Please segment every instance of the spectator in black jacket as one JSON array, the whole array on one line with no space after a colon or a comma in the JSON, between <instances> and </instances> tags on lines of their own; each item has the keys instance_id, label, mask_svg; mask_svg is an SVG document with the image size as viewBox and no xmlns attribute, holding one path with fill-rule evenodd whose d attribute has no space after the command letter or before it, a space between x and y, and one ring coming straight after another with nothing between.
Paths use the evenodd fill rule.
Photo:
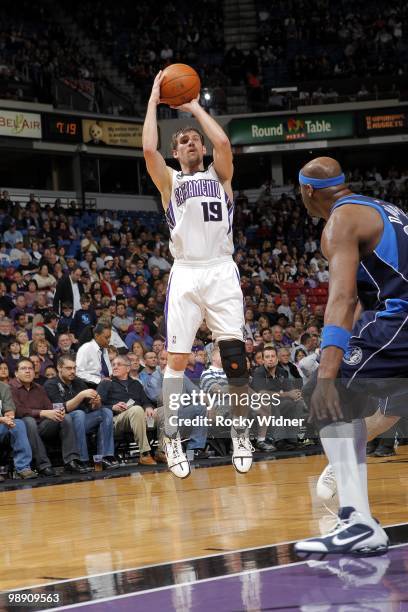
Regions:
<instances>
[{"instance_id":1,"label":"spectator in black jacket","mask_svg":"<svg viewBox=\"0 0 408 612\"><path fill-rule=\"evenodd\" d=\"M51 346L53 350L56 350L58 343L58 337L57 332L58 322L59 318L57 314L53 312L47 312L44 317L44 326L43 326L45 338Z\"/></svg>"},{"instance_id":2,"label":"spectator in black jacket","mask_svg":"<svg viewBox=\"0 0 408 612\"><path fill-rule=\"evenodd\" d=\"M291 388L288 377L287 372L279 365L277 352L275 348L271 347L265 347L263 351L264 364L255 369L253 374L252 387L256 392L268 392L279 395L280 399L279 405L274 407L272 411L276 419L281 416L285 419L301 419L306 417L306 407L302 399L302 395L300 390ZM299 426L272 426L272 433L276 449L286 451L295 449Z\"/></svg>"},{"instance_id":3,"label":"spectator in black jacket","mask_svg":"<svg viewBox=\"0 0 408 612\"><path fill-rule=\"evenodd\" d=\"M86 434L95 430L97 434L97 453L103 456L102 465L104 469L115 469L120 466L114 456L112 411L101 405L101 398L94 389L89 389L84 381L76 376L75 355L66 354L59 357L57 367L59 376L45 381L44 388L51 402L64 404L66 413L71 414L81 460L89 468L89 457Z\"/></svg>"},{"instance_id":4,"label":"spectator in black jacket","mask_svg":"<svg viewBox=\"0 0 408 612\"><path fill-rule=\"evenodd\" d=\"M58 281L53 301L54 312L61 313L62 305L65 301L71 303L73 306L74 313L81 308L80 301L80 297L84 292L84 288L81 282L82 274L83 270L80 266L76 266L71 270L70 274L65 276Z\"/></svg>"},{"instance_id":5,"label":"spectator in black jacket","mask_svg":"<svg viewBox=\"0 0 408 612\"><path fill-rule=\"evenodd\" d=\"M143 465L155 465L156 461L152 457L150 453L150 446L147 438L146 419L154 417L154 410L150 401L147 397L140 382L130 377L131 362L126 355L118 355L112 362L113 375L111 379L105 379L100 382L97 388L103 406L108 406L114 412L114 432L117 437L126 432L132 432L140 449L140 456L139 463Z\"/></svg>"}]
</instances>

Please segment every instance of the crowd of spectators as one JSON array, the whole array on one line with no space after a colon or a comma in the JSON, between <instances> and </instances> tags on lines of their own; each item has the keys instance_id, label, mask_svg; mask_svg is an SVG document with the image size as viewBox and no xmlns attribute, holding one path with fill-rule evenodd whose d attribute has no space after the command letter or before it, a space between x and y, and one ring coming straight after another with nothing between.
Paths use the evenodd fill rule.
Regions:
<instances>
[{"instance_id":1,"label":"crowd of spectators","mask_svg":"<svg viewBox=\"0 0 408 612\"><path fill-rule=\"evenodd\" d=\"M143 97L148 95L155 75L161 69L172 63L182 62L197 68L205 87L218 88L225 84L225 75L223 71L224 56L223 6L215 0L208 0L196 4L183 0L174 0L166 3L158 10L154 3L136 3L126 0L114 5L106 0L99 0L95 2L76 2L76 18L83 28L98 44L104 53L113 60L116 64L141 91Z\"/></svg>"},{"instance_id":2,"label":"crowd of spectators","mask_svg":"<svg viewBox=\"0 0 408 612\"><path fill-rule=\"evenodd\" d=\"M361 168L357 166L353 169L345 170L346 181L354 192L357 192L370 197L377 197L393 204L399 207L404 211L408 211L408 171L404 166L400 167L394 164L390 166L380 168L376 166ZM277 189L273 180L263 186L264 191L273 188ZM290 178L287 182L290 187L290 194L296 191L296 186ZM262 193L260 197L262 200Z\"/></svg>"},{"instance_id":3,"label":"crowd of spectators","mask_svg":"<svg viewBox=\"0 0 408 612\"><path fill-rule=\"evenodd\" d=\"M105 57L111 59L141 93L142 104L148 94L155 74L170 63L181 62L189 64L198 70L204 87L210 94L205 103L217 113L226 111L226 86L246 84L251 107L255 110L307 104L342 101L344 95L352 93L355 99L379 98L382 91L393 91L398 98L401 88L401 80L406 74L408 54L406 26L408 14L405 3L400 0L391 6L384 0L380 0L368 7L362 2L320 0L257 2L258 34L255 48L243 51L233 46L226 47L224 39L224 18L222 5L214 0L206 0L197 4L181 0L172 0L158 10L153 3L135 3L125 0L115 5L105 0L95 2L75 0L71 5L75 19L85 34L97 44ZM80 41L69 36L55 11L42 1L18 0L0 15L0 89L4 97L55 102L55 81L60 81L89 98L89 109L113 112L124 107L119 104L104 104L104 89L112 87L104 68L83 52ZM299 86L296 94L271 94L271 87ZM350 92L336 85L357 79ZM330 85L317 87L317 81L327 81Z\"/></svg>"},{"instance_id":4,"label":"crowd of spectators","mask_svg":"<svg viewBox=\"0 0 408 612\"><path fill-rule=\"evenodd\" d=\"M3 80L21 84L21 88L13 88L13 97L24 98L23 84L32 84L32 95L41 101L52 102L53 79L60 79L91 98L95 96L95 86L103 82L104 78L93 59L82 51L78 40L69 37L64 27L53 18L53 14L42 1L30 2L24 0L20 0L7 7L7 11L0 14L0 75Z\"/></svg>"},{"instance_id":5,"label":"crowd of spectators","mask_svg":"<svg viewBox=\"0 0 408 612\"><path fill-rule=\"evenodd\" d=\"M391 5L384 0L380 0L367 6L365 2L314 0L284 2L279 0L267 3L257 0L258 28L257 46L248 53L232 49L233 61L227 72L234 84L246 84L251 108L255 111L284 108L295 108L299 105L306 105L375 99L386 97L399 98L401 94L406 96L406 82L408 50L407 23L408 17L406 4L401 0ZM283 88L296 87L296 91L274 92L275 88ZM245 68L240 72L240 65Z\"/></svg>"},{"instance_id":6,"label":"crowd of spectators","mask_svg":"<svg viewBox=\"0 0 408 612\"><path fill-rule=\"evenodd\" d=\"M356 188L359 192L367 196L380 198L396 205L405 211L408 210L408 170L398 170L395 166L391 166L387 171L382 174L376 167L363 171L357 168L352 172L348 173L347 178Z\"/></svg>"},{"instance_id":7,"label":"crowd of spectators","mask_svg":"<svg viewBox=\"0 0 408 612\"><path fill-rule=\"evenodd\" d=\"M141 91L143 100L148 94L153 78L157 71L174 62L184 62L192 65L199 71L203 85L209 89L212 97L210 104L217 112L225 112L226 104L225 85L247 85L250 106L256 111L260 103L263 111L270 107L293 107L298 104L318 104L352 99L361 100L379 98L383 90L399 96L398 79L406 75L407 51L405 22L407 18L406 8L402 0L392 7L382 0L368 10L361 3L352 3L348 0L336 3L325 0L286 3L279 0L265 4L258 2L258 34L256 47L244 51L234 46L225 47L224 39L222 6L214 0L208 0L196 6L183 0L174 0L166 5L159 14L151 5L126 3L113 7L105 0L99 0L98 4L78 2L76 16L82 26ZM339 93L334 85L318 88L313 82L325 80L337 82L350 80L350 87ZM269 95L271 88L303 84L296 93ZM379 77L395 78L395 82L380 82ZM360 79L359 84L353 83L352 79ZM368 81L361 84L362 77ZM372 84L370 78L378 79Z\"/></svg>"},{"instance_id":8,"label":"crowd of spectators","mask_svg":"<svg viewBox=\"0 0 408 612\"><path fill-rule=\"evenodd\" d=\"M142 466L164 461L163 438L162 380L166 364L164 307L171 260L168 245L168 233L163 214L107 211L79 213L56 205L41 206L33 193L25 206L12 201L5 190L0 197L0 382L1 401L0 438L12 431L15 471L23 479L37 476L32 467L46 476L55 474L48 452L49 439L62 438L62 461L67 472L84 473L93 468L87 434L95 432L95 447L104 469L117 469L116 440L126 432L138 443ZM235 258L240 274L245 303L246 353L254 391L281 392L286 413L297 419L306 413L301 387L318 366L319 345L329 281L327 263L319 251L320 224L306 215L295 191L278 196L267 181L251 202L243 191L236 194L234 224ZM202 388L207 394L227 384L218 349L204 320L197 333L185 374L185 392L192 397L194 389ZM260 452L289 451L307 443L310 432L261 429L253 432L255 445ZM375 167L368 171L353 170L347 177L374 190L381 184L391 196L396 181L405 190L404 174L391 167L384 177ZM208 440L215 433L200 425L187 432L188 448L196 459L208 456ZM186 409L189 417L206 415L207 405L192 402ZM153 457L150 430L157 431L158 446ZM13 427L22 419L26 429Z\"/></svg>"},{"instance_id":9,"label":"crowd of spectators","mask_svg":"<svg viewBox=\"0 0 408 612\"><path fill-rule=\"evenodd\" d=\"M259 55L262 73L268 78L264 71L270 67L277 79L273 84L285 84L284 81L296 82L315 81L317 76L322 80L359 77L364 79L384 75L406 76L408 41L407 36L408 14L406 2L399 0L391 4L383 0L379 0L369 5L363 1L341 0L335 3L328 0L305 0L301 2L276 0L266 3L258 0L259 40Z\"/></svg>"},{"instance_id":10,"label":"crowd of spectators","mask_svg":"<svg viewBox=\"0 0 408 612\"><path fill-rule=\"evenodd\" d=\"M54 473L44 442L59 435L63 441L62 458L66 471L83 473L91 467L85 434L95 430L98 454L102 456L104 469L116 469L114 438L128 429L139 445L141 465L164 460L160 433L155 459L151 455L147 432L151 418L162 433L163 414L160 410L162 374L166 363L164 307L171 260L168 248L168 232L160 213L138 214L110 212L88 212L80 216L74 210L61 208L57 200L55 205L41 206L33 193L25 207L13 201L5 190L0 197L0 343L0 381L9 384L17 417L24 419L36 469L47 476ZM292 197L270 198L270 186L265 186L256 202L249 202L243 192L236 195L236 259L241 275L246 304L247 355L251 373L263 364L262 349L289 348L291 365L316 352L327 289L320 295L313 293L322 279L327 286L326 262L319 256L316 226L304 222L299 203ZM191 392L205 369L213 361L211 335L204 321L197 334L186 374L186 393ZM190 432L189 448L198 458L205 454L207 432L199 428ZM205 414L206 407L191 405L192 414ZM261 435L258 446L261 451L271 449ZM276 440L278 449L291 448L287 440ZM34 474L18 463L17 474ZM308 374L307 365L299 370L298 379ZM51 409L57 404L63 404L66 412ZM287 355L278 355L284 363Z\"/></svg>"}]
</instances>

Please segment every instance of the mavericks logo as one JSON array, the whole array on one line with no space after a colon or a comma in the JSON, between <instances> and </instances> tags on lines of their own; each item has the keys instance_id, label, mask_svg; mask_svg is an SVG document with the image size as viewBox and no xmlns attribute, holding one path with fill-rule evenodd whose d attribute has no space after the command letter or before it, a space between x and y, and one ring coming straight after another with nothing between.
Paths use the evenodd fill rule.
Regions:
<instances>
[{"instance_id":1,"label":"mavericks logo","mask_svg":"<svg viewBox=\"0 0 408 612\"><path fill-rule=\"evenodd\" d=\"M354 347L356 348L350 349L344 354L343 360L346 364L351 365L356 365L360 363L362 359L363 353L362 354L362 349L358 347Z\"/></svg>"}]
</instances>

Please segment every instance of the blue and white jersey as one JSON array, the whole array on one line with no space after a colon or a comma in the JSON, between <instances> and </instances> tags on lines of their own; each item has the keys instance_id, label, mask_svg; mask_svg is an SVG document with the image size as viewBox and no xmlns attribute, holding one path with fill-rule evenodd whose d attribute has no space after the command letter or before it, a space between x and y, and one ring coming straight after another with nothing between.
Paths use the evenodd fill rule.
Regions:
<instances>
[{"instance_id":1,"label":"blue and white jersey","mask_svg":"<svg viewBox=\"0 0 408 612\"><path fill-rule=\"evenodd\" d=\"M382 237L372 253L361 260L360 265L375 286L378 304L375 310L385 310L390 313L397 312L408 312L408 216L395 205L374 198L351 194L340 199L333 205L332 212L345 204L354 204L372 207L380 213L384 225Z\"/></svg>"},{"instance_id":2,"label":"blue and white jersey","mask_svg":"<svg viewBox=\"0 0 408 612\"><path fill-rule=\"evenodd\" d=\"M175 260L180 260L188 262L205 262L232 255L234 250L232 231L233 213L233 205L225 191L212 164L208 169L191 174L184 174L180 171L173 170L173 176L171 197L166 214L166 218L170 231L170 250Z\"/></svg>"}]
</instances>

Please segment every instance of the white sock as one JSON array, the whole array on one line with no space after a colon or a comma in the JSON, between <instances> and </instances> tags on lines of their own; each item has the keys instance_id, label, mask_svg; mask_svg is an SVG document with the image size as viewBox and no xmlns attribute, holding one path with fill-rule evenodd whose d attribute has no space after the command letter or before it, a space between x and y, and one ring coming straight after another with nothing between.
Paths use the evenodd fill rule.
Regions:
<instances>
[{"instance_id":1,"label":"white sock","mask_svg":"<svg viewBox=\"0 0 408 612\"><path fill-rule=\"evenodd\" d=\"M359 471L360 481L364 495L368 498L367 469L366 455L367 439L367 431L366 424L364 419L353 421L355 434L354 443L358 466Z\"/></svg>"},{"instance_id":2,"label":"white sock","mask_svg":"<svg viewBox=\"0 0 408 612\"><path fill-rule=\"evenodd\" d=\"M358 419L353 421L355 437L354 438L354 443L357 459L361 486L364 495L367 501L367 504L369 508L369 505L367 475L367 462L366 458L367 438L367 431L366 424L364 419Z\"/></svg>"},{"instance_id":3,"label":"white sock","mask_svg":"<svg viewBox=\"0 0 408 612\"><path fill-rule=\"evenodd\" d=\"M179 398L183 391L184 370L179 371L171 369L169 366L166 366L163 379L163 399L165 422L164 427L166 436L174 437L178 430L175 417L178 415L179 402ZM169 417L173 417L171 422Z\"/></svg>"},{"instance_id":4,"label":"white sock","mask_svg":"<svg viewBox=\"0 0 408 612\"><path fill-rule=\"evenodd\" d=\"M366 434L364 421L360 419L349 423L332 423L321 429L320 434L323 447L335 474L340 504L341 507L350 506L367 516L371 517L367 492L367 477L365 463L365 444L364 448L364 463L361 450L363 441Z\"/></svg>"}]
</instances>

